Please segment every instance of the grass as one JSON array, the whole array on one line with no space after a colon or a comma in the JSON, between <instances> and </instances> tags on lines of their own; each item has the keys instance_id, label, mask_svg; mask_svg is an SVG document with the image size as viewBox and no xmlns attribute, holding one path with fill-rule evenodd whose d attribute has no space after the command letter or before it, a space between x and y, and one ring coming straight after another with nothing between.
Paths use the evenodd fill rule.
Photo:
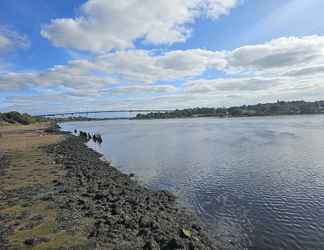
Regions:
<instances>
[{"instance_id":1,"label":"grass","mask_svg":"<svg viewBox=\"0 0 324 250\"><path fill-rule=\"evenodd\" d=\"M55 179L57 179L64 175L64 172L61 165L55 164L53 159L44 152L41 147L58 142L63 139L63 136L54 134L47 134L43 131L48 125L46 122L41 124L25 126L11 126L4 128L0 128L0 132L2 135L0 142L0 152L4 152L9 163L3 171L2 175L0 178L0 190L15 190L19 188L23 188L39 184L43 185L51 182Z\"/></svg>"},{"instance_id":2,"label":"grass","mask_svg":"<svg viewBox=\"0 0 324 250\"><path fill-rule=\"evenodd\" d=\"M44 146L57 143L65 138L61 135L45 133L45 129L49 126L48 122L23 126L19 125L0 126L0 132L2 135L0 141L0 159L2 151L5 154L7 162L0 171L0 192L14 192L19 189L27 190L25 188L36 186L49 186L54 180L58 180L64 176L65 172L60 164L56 164L52 158L41 148ZM9 249L35 249L39 250L48 249L89 249L89 240L87 239L86 228L93 225L93 221L88 218L81 218L80 226L76 232L65 231L59 228L57 224L58 213L50 202L38 199L38 196L42 196L42 193L38 193L31 199L25 199L12 197L5 200L0 200L0 214L6 215L6 219L4 223L12 228L8 236L9 244ZM31 238L46 239L40 242L31 248L26 246L25 241ZM0 223L2 223L0 216Z\"/></svg>"},{"instance_id":3,"label":"grass","mask_svg":"<svg viewBox=\"0 0 324 250\"><path fill-rule=\"evenodd\" d=\"M32 249L36 250L40 250L69 249L89 249L88 247L89 241L84 237L83 236L70 234L62 231L54 235L53 235L52 239L48 242L42 243Z\"/></svg>"},{"instance_id":4,"label":"grass","mask_svg":"<svg viewBox=\"0 0 324 250\"><path fill-rule=\"evenodd\" d=\"M44 129L48 127L50 123L38 123L40 124L25 125L27 126L17 125L13 125L5 126L0 128L1 137L0 144L0 152L21 151L32 148L50 144L58 142L63 136L52 134L45 134Z\"/></svg>"},{"instance_id":5,"label":"grass","mask_svg":"<svg viewBox=\"0 0 324 250\"><path fill-rule=\"evenodd\" d=\"M4 170L3 177L0 183L0 189L6 191L29 187L35 185L44 185L52 182L53 180L61 178L65 174L61 165L55 164L54 160L49 157L44 158L44 153L42 149L38 148L32 148L27 150L21 151L13 151L7 153L6 155L9 162L9 166ZM22 143L19 147L25 147Z\"/></svg>"},{"instance_id":6,"label":"grass","mask_svg":"<svg viewBox=\"0 0 324 250\"><path fill-rule=\"evenodd\" d=\"M86 249L88 242L86 235L81 229L76 233L60 230L57 226L56 221L57 215L55 209L49 208L46 202L40 202L27 208L19 207L8 209L2 212L12 213L12 215L18 216L27 212L28 214L25 219L19 221L19 226L10 234L9 239L12 249L22 249L26 248L25 241L31 238L46 239L41 243L36 245L31 249ZM39 222L34 223L33 217L42 218ZM92 223L91 221L83 221L83 225L88 225Z\"/></svg>"}]
</instances>

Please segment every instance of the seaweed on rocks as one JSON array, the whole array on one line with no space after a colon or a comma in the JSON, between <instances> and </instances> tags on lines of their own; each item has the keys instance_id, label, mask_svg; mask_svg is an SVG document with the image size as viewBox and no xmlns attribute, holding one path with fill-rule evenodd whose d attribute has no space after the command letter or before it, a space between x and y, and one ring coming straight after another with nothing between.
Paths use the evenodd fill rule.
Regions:
<instances>
[{"instance_id":1,"label":"seaweed on rocks","mask_svg":"<svg viewBox=\"0 0 324 250\"><path fill-rule=\"evenodd\" d=\"M200 249L204 250L215 249L206 232L196 219L189 212L178 208L175 202L175 195L165 191L154 191L140 185L128 175L122 173L105 161L100 160L101 155L85 145L83 138L68 135L65 140L57 144L48 146L47 152L54 156L63 165L67 172L62 182L57 184L62 187L60 194L55 196L56 202L60 206L62 225L72 228L82 218L86 217L94 221L88 232L89 241L94 242L97 249L113 249L117 250L128 249L145 249L149 250L160 249ZM184 230L188 230L191 234L183 234Z\"/></svg>"}]
</instances>

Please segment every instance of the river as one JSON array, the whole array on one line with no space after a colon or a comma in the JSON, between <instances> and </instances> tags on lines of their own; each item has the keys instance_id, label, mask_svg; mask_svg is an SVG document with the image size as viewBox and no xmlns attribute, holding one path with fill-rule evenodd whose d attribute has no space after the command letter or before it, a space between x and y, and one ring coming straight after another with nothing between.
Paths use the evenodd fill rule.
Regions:
<instances>
[{"instance_id":1,"label":"river","mask_svg":"<svg viewBox=\"0 0 324 250\"><path fill-rule=\"evenodd\" d=\"M169 190L175 193L182 204L193 209L202 220L209 226L214 237L222 241L228 249L324 249L324 115L311 115L309 116L295 116L236 118L228 119L210 118L160 120L127 120L72 122L60 124L64 130L72 131L76 129L91 132L98 132L103 135L103 143L99 145L89 141L89 146L100 152L122 172L135 174L140 182L152 188Z\"/></svg>"}]
</instances>

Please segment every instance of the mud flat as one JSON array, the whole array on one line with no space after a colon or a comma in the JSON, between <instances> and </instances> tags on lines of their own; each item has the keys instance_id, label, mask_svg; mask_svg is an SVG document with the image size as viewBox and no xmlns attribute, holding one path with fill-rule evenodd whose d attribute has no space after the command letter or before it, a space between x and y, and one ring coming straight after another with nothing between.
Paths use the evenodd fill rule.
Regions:
<instances>
[{"instance_id":1,"label":"mud flat","mask_svg":"<svg viewBox=\"0 0 324 250\"><path fill-rule=\"evenodd\" d=\"M131 177L120 172L109 163L101 160L101 155L86 146L82 138L57 132L45 126L21 130L2 131L0 142L0 249L109 249L122 250L145 249L149 250L166 249L220 249L219 243L208 239L207 232L189 211L179 208L176 204L174 196L168 192L150 190L140 185Z\"/></svg>"}]
</instances>

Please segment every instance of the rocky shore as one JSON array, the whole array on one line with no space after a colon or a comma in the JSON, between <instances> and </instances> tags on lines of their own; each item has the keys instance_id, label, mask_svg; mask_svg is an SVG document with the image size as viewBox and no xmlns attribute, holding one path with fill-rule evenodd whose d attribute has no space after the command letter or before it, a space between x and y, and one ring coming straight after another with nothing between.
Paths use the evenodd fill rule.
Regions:
<instances>
[{"instance_id":1,"label":"rocky shore","mask_svg":"<svg viewBox=\"0 0 324 250\"><path fill-rule=\"evenodd\" d=\"M61 187L60 195L55 197L60 205L63 219L73 225L78 223L77 218L88 217L94 220L93 226L89 231L89 239L95 243L96 247L119 250L126 249L213 249L206 235L191 215L175 207L175 198L172 194L162 191L152 191L139 185L127 175L123 174L106 162L100 160L101 155L85 146L80 138L70 136L58 145L48 146L47 152L54 155L57 161L61 162L67 170L67 174L61 183L55 184Z\"/></svg>"},{"instance_id":2,"label":"rocky shore","mask_svg":"<svg viewBox=\"0 0 324 250\"><path fill-rule=\"evenodd\" d=\"M29 236L22 239L26 249L104 249L125 250L142 249L146 250L171 249L218 249L208 238L205 230L192 214L185 210L178 208L173 195L164 191L154 191L141 186L130 176L123 174L108 163L100 159L101 155L87 147L82 138L66 134L63 139L56 143L40 147L42 151L53 161L53 165L60 166L60 175L48 184L35 186L33 188L6 192L7 198L11 195L25 202L30 201L47 204L45 208L55 212L54 220L50 220L55 227L49 236L43 234L39 237L35 231ZM0 207L0 220L2 224L0 232L0 249L22 249L10 247L10 239L17 239L9 235L19 230L19 228L11 225L10 214L3 206L2 212ZM57 240L62 232L70 237L63 240ZM55 239L55 245L50 245L46 242L51 242L51 234ZM37 224L37 220L33 216L31 221ZM8 200L7 205L16 199ZM73 245L67 242L73 240ZM36 204L28 204L33 207Z\"/></svg>"}]
</instances>

